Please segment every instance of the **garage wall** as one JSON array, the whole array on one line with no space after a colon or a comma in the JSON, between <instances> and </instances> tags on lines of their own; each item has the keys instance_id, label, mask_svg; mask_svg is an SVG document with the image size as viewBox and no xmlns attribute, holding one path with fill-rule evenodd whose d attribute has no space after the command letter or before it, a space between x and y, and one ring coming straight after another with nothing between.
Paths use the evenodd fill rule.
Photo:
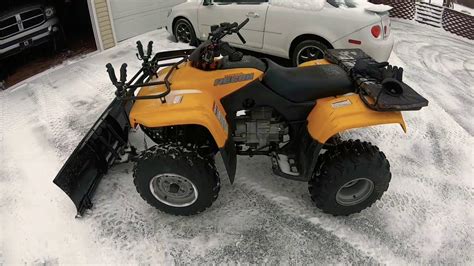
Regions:
<instances>
[{"instance_id":1,"label":"garage wall","mask_svg":"<svg viewBox=\"0 0 474 266\"><path fill-rule=\"evenodd\" d=\"M108 10L107 0L94 0L97 22L99 28L99 32L102 42L104 50L112 47L115 46L115 42L112 28L111 21Z\"/></svg>"},{"instance_id":2,"label":"garage wall","mask_svg":"<svg viewBox=\"0 0 474 266\"><path fill-rule=\"evenodd\" d=\"M168 11L175 5L185 2L185 0L136 0L132 1L128 0L109 0L111 6L112 16L112 20L114 24L115 32L117 41L121 41L140 34L165 26ZM96 0L97 2L102 1L107 1L105 0Z\"/></svg>"}]
</instances>

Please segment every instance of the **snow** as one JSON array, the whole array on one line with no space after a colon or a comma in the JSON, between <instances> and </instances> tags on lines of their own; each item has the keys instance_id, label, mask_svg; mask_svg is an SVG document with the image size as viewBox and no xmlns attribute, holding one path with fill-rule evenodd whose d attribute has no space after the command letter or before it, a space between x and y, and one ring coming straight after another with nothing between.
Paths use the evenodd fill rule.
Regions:
<instances>
[{"instance_id":1,"label":"snow","mask_svg":"<svg viewBox=\"0 0 474 266\"><path fill-rule=\"evenodd\" d=\"M297 0L293 1L281 0L270 0L271 5L289 8L311 11L318 11L324 8L326 4L326 0ZM348 8L362 10L366 9L375 12L385 12L391 9L391 7L386 5L380 4L376 5L371 3L366 0L331 0L340 8Z\"/></svg>"},{"instance_id":2,"label":"snow","mask_svg":"<svg viewBox=\"0 0 474 266\"><path fill-rule=\"evenodd\" d=\"M282 0L272 0L270 1L271 5L283 7L290 8L305 10L317 11L323 9L326 2L325 0L298 0L294 1Z\"/></svg>"},{"instance_id":3,"label":"snow","mask_svg":"<svg viewBox=\"0 0 474 266\"><path fill-rule=\"evenodd\" d=\"M443 31L402 21L393 21L393 32L396 39L391 62L405 67L405 80L430 100L430 106L418 112L408 112L404 114L409 130L407 136L395 125L349 131L345 136L371 141L382 149L390 161L393 175L389 190L377 204L357 215L336 218L319 211L310 200L306 184L275 177L272 173L270 157L239 158L236 183L231 186L223 170L222 162L218 161L218 167L221 171L222 188L218 199L208 211L194 217L177 217L161 213L146 204L136 192L131 178L132 164L117 165L101 182L94 199L95 206L82 219L74 219L75 209L68 197L51 182L63 163L84 134L114 96L104 65L109 62L116 66L127 61L130 74L140 66L135 56L135 40L155 41L155 51L184 48L188 46L171 42L164 30L155 31L125 42L114 48L49 71L0 94L0 264L43 264L90 263L105 264L224 263L333 264L472 264L474 251L473 172L474 168L473 107L474 62L473 43Z\"/></svg>"}]
</instances>

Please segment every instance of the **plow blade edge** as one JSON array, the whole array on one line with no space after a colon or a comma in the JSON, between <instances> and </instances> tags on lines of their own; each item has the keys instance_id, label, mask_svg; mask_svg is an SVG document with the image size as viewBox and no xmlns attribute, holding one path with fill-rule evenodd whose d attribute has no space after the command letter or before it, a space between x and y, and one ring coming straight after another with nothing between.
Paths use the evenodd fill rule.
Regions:
<instances>
[{"instance_id":1,"label":"plow blade edge","mask_svg":"<svg viewBox=\"0 0 474 266\"><path fill-rule=\"evenodd\" d=\"M82 140L68 159L53 181L60 188L71 198L77 209L77 216L82 216L85 210L92 207L91 199L102 177L120 156L128 142L128 135L130 127L128 119L128 114L130 110L130 104L115 99L107 108Z\"/></svg>"}]
</instances>

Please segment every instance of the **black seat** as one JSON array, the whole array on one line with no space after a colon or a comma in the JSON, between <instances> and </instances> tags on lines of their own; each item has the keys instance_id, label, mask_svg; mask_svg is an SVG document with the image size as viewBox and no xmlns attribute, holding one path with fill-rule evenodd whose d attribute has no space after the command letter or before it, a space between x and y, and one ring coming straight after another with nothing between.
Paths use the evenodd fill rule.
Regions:
<instances>
[{"instance_id":1,"label":"black seat","mask_svg":"<svg viewBox=\"0 0 474 266\"><path fill-rule=\"evenodd\" d=\"M230 61L228 56L224 56L220 61L219 69L225 69L246 68L252 68L257 69L263 72L266 70L266 65L262 60L252 56L243 56L241 60L233 62L234 61Z\"/></svg>"},{"instance_id":2,"label":"black seat","mask_svg":"<svg viewBox=\"0 0 474 266\"><path fill-rule=\"evenodd\" d=\"M283 67L270 60L266 59L267 69L263 79L263 83L272 90L278 94L293 102L304 102L326 97L340 95L355 91L351 80L345 71L337 65L319 65L304 67L299 67L289 68Z\"/></svg>"}]
</instances>

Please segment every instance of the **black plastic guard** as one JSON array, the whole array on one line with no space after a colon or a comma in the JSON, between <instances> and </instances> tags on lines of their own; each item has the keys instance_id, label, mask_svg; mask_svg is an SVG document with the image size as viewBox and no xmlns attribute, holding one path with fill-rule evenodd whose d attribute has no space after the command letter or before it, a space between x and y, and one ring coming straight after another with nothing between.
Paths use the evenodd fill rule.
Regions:
<instances>
[{"instance_id":1,"label":"black plastic guard","mask_svg":"<svg viewBox=\"0 0 474 266\"><path fill-rule=\"evenodd\" d=\"M231 184L233 184L235 179L237 162L237 156L235 144L230 134L224 146L224 147L219 149L228 175L230 180Z\"/></svg>"},{"instance_id":2,"label":"black plastic guard","mask_svg":"<svg viewBox=\"0 0 474 266\"><path fill-rule=\"evenodd\" d=\"M123 149L127 144L130 126L128 116L131 107L131 103L125 103L119 100L115 99L107 108L75 149L55 178L53 182L59 187L71 198L77 209L77 216L82 216L85 210L92 207L91 199L102 177L120 156Z\"/></svg>"}]
</instances>

